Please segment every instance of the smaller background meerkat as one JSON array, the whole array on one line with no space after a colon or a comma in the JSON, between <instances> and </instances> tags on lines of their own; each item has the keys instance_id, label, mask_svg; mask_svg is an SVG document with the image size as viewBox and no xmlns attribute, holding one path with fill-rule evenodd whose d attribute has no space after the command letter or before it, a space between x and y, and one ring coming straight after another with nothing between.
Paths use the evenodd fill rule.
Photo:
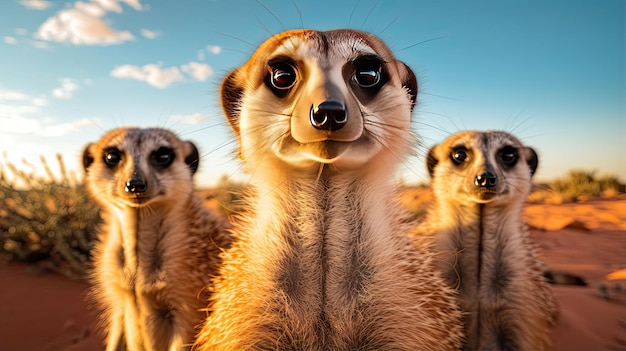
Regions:
<instances>
[{"instance_id":1,"label":"smaller background meerkat","mask_svg":"<svg viewBox=\"0 0 626 351\"><path fill-rule=\"evenodd\" d=\"M511 134L500 131L463 131L449 137L442 144L434 146L428 153L427 166L432 179L434 202L423 223L415 232L420 235L434 235L435 246L441 259L438 265L449 284L459 289L462 307L466 311L465 324L467 336L464 350L551 350L550 335L556 316L556 304L550 288L542 274L544 265L538 260L521 215L523 205L531 189L531 179L538 166L538 156L533 149L525 146Z\"/></svg>"},{"instance_id":2,"label":"smaller background meerkat","mask_svg":"<svg viewBox=\"0 0 626 351\"><path fill-rule=\"evenodd\" d=\"M102 208L101 214L104 221L94 255L93 284L93 296L103 310L102 319L107 335L107 350L179 350L190 347L198 326L206 316L205 308L209 295L211 277L217 270L220 252L229 246L231 241L226 229L228 225L206 209L194 192L193 175L198 168L199 156L196 147L190 142L181 141L173 132L159 128L119 128L107 132L97 143L89 144L83 154L86 187L90 195Z\"/></svg>"}]
</instances>

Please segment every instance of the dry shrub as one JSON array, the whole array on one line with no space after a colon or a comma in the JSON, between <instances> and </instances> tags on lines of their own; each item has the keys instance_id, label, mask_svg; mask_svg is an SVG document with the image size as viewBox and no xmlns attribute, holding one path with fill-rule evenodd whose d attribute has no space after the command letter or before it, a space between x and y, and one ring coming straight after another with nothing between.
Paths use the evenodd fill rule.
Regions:
<instances>
[{"instance_id":1,"label":"dry shrub","mask_svg":"<svg viewBox=\"0 0 626 351\"><path fill-rule=\"evenodd\" d=\"M41 158L46 174L42 176L33 171L25 171L18 169L13 163L6 163L0 167L0 252L8 261L41 262L41 267L59 272L74 278L84 276L90 257L90 251L94 244L96 228L100 221L98 207L90 201L82 184L74 177L70 177L66 171L62 157L57 154L57 161L60 169L58 176L54 175L45 159Z\"/></svg>"},{"instance_id":2,"label":"dry shrub","mask_svg":"<svg viewBox=\"0 0 626 351\"><path fill-rule=\"evenodd\" d=\"M624 185L620 183L617 177L613 176L604 176L597 179L595 172L591 171L571 170L564 178L560 178L550 183L550 188L562 198L565 202L577 201L581 199L593 197L600 197L605 194L616 193L624 192Z\"/></svg>"}]
</instances>

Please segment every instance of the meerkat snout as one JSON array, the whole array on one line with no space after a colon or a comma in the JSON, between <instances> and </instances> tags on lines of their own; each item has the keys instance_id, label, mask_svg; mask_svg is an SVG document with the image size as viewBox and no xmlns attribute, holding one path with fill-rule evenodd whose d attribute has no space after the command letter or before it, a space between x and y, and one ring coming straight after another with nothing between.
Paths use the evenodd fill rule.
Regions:
<instances>
[{"instance_id":1,"label":"meerkat snout","mask_svg":"<svg viewBox=\"0 0 626 351\"><path fill-rule=\"evenodd\" d=\"M348 114L346 110L345 105L341 102L331 100L327 100L318 105L312 104L310 112L310 121L312 126L317 129L332 131L336 131L342 128L348 120Z\"/></svg>"},{"instance_id":2,"label":"meerkat snout","mask_svg":"<svg viewBox=\"0 0 626 351\"><path fill-rule=\"evenodd\" d=\"M497 175L490 171L486 171L476 176L474 183L476 186L486 188L490 188L494 187L497 183Z\"/></svg>"},{"instance_id":3,"label":"meerkat snout","mask_svg":"<svg viewBox=\"0 0 626 351\"><path fill-rule=\"evenodd\" d=\"M148 187L148 186L144 177L137 172L135 172L132 178L127 181L126 184L125 189L127 193L143 193L147 191Z\"/></svg>"}]
</instances>

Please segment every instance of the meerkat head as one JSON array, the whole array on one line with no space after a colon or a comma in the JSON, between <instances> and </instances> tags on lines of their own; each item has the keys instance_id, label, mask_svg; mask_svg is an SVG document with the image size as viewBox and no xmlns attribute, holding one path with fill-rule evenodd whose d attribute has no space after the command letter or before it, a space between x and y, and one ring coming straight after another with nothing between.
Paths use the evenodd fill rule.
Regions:
<instances>
[{"instance_id":1,"label":"meerkat head","mask_svg":"<svg viewBox=\"0 0 626 351\"><path fill-rule=\"evenodd\" d=\"M198 167L199 155L194 143L181 141L173 132L159 128L119 128L107 132L98 142L87 145L83 152L83 164L85 172L85 185L94 199L104 205L140 207L168 200L183 193L190 194L194 188L192 178Z\"/></svg>"},{"instance_id":2,"label":"meerkat head","mask_svg":"<svg viewBox=\"0 0 626 351\"><path fill-rule=\"evenodd\" d=\"M240 142L240 155L250 167L263 162L275 162L274 166L302 170L318 168L320 164L331 164L337 169L355 169L376 157L383 159L396 159L405 155L411 146L410 122L417 91L416 79L411 69L396 59L381 40L371 34L352 30L315 31L311 30L292 30L275 35L263 43L245 64L227 75L221 86L221 101L228 119Z\"/></svg>"},{"instance_id":3,"label":"meerkat head","mask_svg":"<svg viewBox=\"0 0 626 351\"><path fill-rule=\"evenodd\" d=\"M529 192L532 185L531 180L538 166L538 156L532 148L524 146L518 139L508 133L500 131L488 131L484 132L468 131L463 131L448 137L442 144L434 146L429 152L427 158L427 167L432 179L432 185L435 192L441 196L452 197L455 202L494 203L505 203L515 199L525 199Z\"/></svg>"}]
</instances>

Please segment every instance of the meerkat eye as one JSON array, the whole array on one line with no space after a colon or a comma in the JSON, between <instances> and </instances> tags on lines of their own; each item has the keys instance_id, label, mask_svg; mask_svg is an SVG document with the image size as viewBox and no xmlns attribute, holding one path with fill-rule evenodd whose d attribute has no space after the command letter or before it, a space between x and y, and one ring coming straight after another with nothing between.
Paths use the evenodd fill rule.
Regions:
<instances>
[{"instance_id":1,"label":"meerkat eye","mask_svg":"<svg viewBox=\"0 0 626 351\"><path fill-rule=\"evenodd\" d=\"M279 63L281 64L276 64L271 67L270 78L270 83L273 88L282 91L288 90L294 86L296 79L296 74L295 70L293 66L287 63Z\"/></svg>"},{"instance_id":2,"label":"meerkat eye","mask_svg":"<svg viewBox=\"0 0 626 351\"><path fill-rule=\"evenodd\" d=\"M354 75L354 80L360 87L365 88L372 88L377 86L381 83L382 79L382 67L381 63L378 59L374 58L363 58L355 62L356 68Z\"/></svg>"},{"instance_id":3,"label":"meerkat eye","mask_svg":"<svg viewBox=\"0 0 626 351\"><path fill-rule=\"evenodd\" d=\"M111 168L116 166L121 162L122 158L122 153L116 148L106 149L103 156L103 160L107 167Z\"/></svg>"},{"instance_id":4,"label":"meerkat eye","mask_svg":"<svg viewBox=\"0 0 626 351\"><path fill-rule=\"evenodd\" d=\"M468 152L465 148L457 148L453 150L452 151L450 155L451 159L455 164L459 165L463 163L468 160L469 157Z\"/></svg>"},{"instance_id":5,"label":"meerkat eye","mask_svg":"<svg viewBox=\"0 0 626 351\"><path fill-rule=\"evenodd\" d=\"M161 168L166 168L170 166L173 162L175 157L174 149L167 147L161 147L153 153L151 159L153 164Z\"/></svg>"},{"instance_id":6,"label":"meerkat eye","mask_svg":"<svg viewBox=\"0 0 626 351\"><path fill-rule=\"evenodd\" d=\"M502 161L505 165L514 166L518 159L518 154L517 149L513 147L508 146L502 149L500 157Z\"/></svg>"}]
</instances>

